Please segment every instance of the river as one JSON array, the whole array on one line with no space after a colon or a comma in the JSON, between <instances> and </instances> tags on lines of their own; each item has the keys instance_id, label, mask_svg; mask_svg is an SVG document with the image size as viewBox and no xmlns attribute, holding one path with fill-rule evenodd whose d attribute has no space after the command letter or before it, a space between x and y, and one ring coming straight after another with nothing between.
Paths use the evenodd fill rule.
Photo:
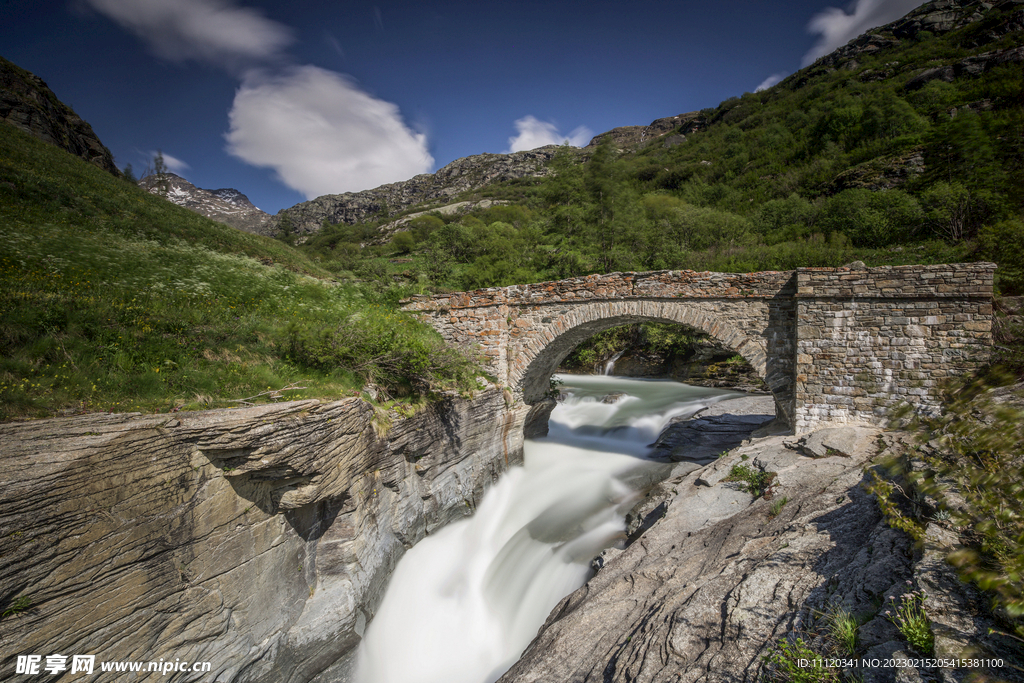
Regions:
<instances>
[{"instance_id":1,"label":"river","mask_svg":"<svg viewBox=\"0 0 1024 683\"><path fill-rule=\"evenodd\" d=\"M524 465L510 470L486 493L474 515L443 528L408 551L396 567L383 600L360 645L356 680L360 683L493 683L513 664L536 634L553 607L592 576L591 560L603 550L624 540L624 517L642 493L634 488L668 472L666 465L649 460L650 445L673 418L691 416L706 406L743 394L664 381L602 376L558 375L564 397L551 414L549 436L524 442Z\"/></svg>"}]
</instances>

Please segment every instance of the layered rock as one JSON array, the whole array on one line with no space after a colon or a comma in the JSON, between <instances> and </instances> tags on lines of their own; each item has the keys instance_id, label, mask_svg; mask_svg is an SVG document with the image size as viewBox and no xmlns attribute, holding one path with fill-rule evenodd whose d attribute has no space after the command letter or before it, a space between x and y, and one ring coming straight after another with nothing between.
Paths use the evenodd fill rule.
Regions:
<instances>
[{"instance_id":1,"label":"layered rock","mask_svg":"<svg viewBox=\"0 0 1024 683\"><path fill-rule=\"evenodd\" d=\"M178 680L306 682L352 647L375 609L389 573L405 549L433 530L472 511L485 486L521 457L522 414L508 410L500 390L489 389L472 400L449 399L394 423L359 398L326 403L313 400L239 409L165 415L93 415L0 425L0 451L5 455L0 506L0 604L27 606L4 620L0 636L1 670L12 671L16 654L96 655L97 661L211 661L213 674L180 674ZM118 680L115 674L99 674L94 681Z\"/></svg>"},{"instance_id":2,"label":"layered rock","mask_svg":"<svg viewBox=\"0 0 1024 683\"><path fill-rule=\"evenodd\" d=\"M43 80L29 72L0 57L0 120L16 127L48 143L59 147L117 176L121 175L115 164L111 153L102 143L89 124L82 119L69 107L60 101Z\"/></svg>"},{"instance_id":3,"label":"layered rock","mask_svg":"<svg viewBox=\"0 0 1024 683\"><path fill-rule=\"evenodd\" d=\"M232 188L209 190L199 188L183 178L173 173L165 173L161 175L152 174L140 180L139 185L151 193L163 196L172 202L214 220L247 232L267 235L274 233L268 225L272 217L252 204L246 195Z\"/></svg>"},{"instance_id":4,"label":"layered rock","mask_svg":"<svg viewBox=\"0 0 1024 683\"><path fill-rule=\"evenodd\" d=\"M657 119L646 126L627 126L615 128L594 137L586 147L593 148L606 140L619 150L632 150L647 144L658 138L664 138L663 145L667 147L685 142L685 135L703 130L708 125L700 111Z\"/></svg>"},{"instance_id":5,"label":"layered rock","mask_svg":"<svg viewBox=\"0 0 1024 683\"><path fill-rule=\"evenodd\" d=\"M448 204L461 193L478 189L492 183L542 175L547 172L546 164L560 148L554 144L532 150L503 154L480 154L456 160L432 174L422 174L405 181L385 185L369 190L322 196L284 210L275 217L275 226L286 216L293 229L301 234L317 232L324 222L335 224L353 224L366 221L376 216L389 216L411 206L426 202L436 202L440 205Z\"/></svg>"},{"instance_id":6,"label":"layered rock","mask_svg":"<svg viewBox=\"0 0 1024 683\"><path fill-rule=\"evenodd\" d=\"M874 498L863 490L864 469L878 449L878 432L867 429L846 428L819 433L818 442L839 446L823 457L807 457L811 444L780 436L755 441L704 467L663 483L658 490L668 492L667 500L646 507L651 518L637 525L643 533L622 551L605 551L596 576L558 605L520 660L500 679L501 683L527 683L548 681L648 683L706 681L760 681L768 674L767 660L781 639L800 637L821 652L828 652L827 613L839 607L858 617L858 656L877 659L917 657L885 613L890 601L919 587L928 589L927 605L936 635L935 658L1004 657L1013 665L1012 648L989 633L995 622L978 612L985 601L958 580L943 559L952 546L951 536L932 524L924 556L916 556L912 538L885 525ZM961 681L972 673L969 669L879 666L851 669L865 681L926 680ZM754 497L728 476L737 464L776 474L770 497ZM1014 678L1010 667L972 672Z\"/></svg>"}]
</instances>

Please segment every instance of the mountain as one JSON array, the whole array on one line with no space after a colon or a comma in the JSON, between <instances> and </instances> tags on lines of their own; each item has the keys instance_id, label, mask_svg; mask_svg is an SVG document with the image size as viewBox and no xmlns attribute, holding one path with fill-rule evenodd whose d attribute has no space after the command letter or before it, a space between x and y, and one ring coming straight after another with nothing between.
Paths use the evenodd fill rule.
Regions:
<instances>
[{"instance_id":1,"label":"mountain","mask_svg":"<svg viewBox=\"0 0 1024 683\"><path fill-rule=\"evenodd\" d=\"M52 144L101 168L116 176L121 175L114 163L112 154L101 142L88 123L83 120L69 107L60 101L42 79L0 57L0 120L16 127L47 143Z\"/></svg>"},{"instance_id":2,"label":"mountain","mask_svg":"<svg viewBox=\"0 0 1024 683\"><path fill-rule=\"evenodd\" d=\"M252 204L246 195L235 189L227 188L212 190L199 188L183 178L173 173L166 173L161 176L155 174L147 176L139 181L139 185L154 195L162 195L172 202L214 220L247 232L258 234L272 234L273 230L267 227L272 217Z\"/></svg>"},{"instance_id":3,"label":"mountain","mask_svg":"<svg viewBox=\"0 0 1024 683\"><path fill-rule=\"evenodd\" d=\"M294 230L300 234L318 232L325 221L332 224L354 224L367 221L377 217L388 217L409 207L427 202L432 202L442 205L452 202L462 193L497 183L542 176L547 173L546 164L558 150L559 146L552 145L531 150L504 154L482 154L458 159L432 174L421 174L405 181L384 185L371 190L325 195L284 210L276 216L276 224L286 215Z\"/></svg>"},{"instance_id":4,"label":"mountain","mask_svg":"<svg viewBox=\"0 0 1024 683\"><path fill-rule=\"evenodd\" d=\"M647 126L632 126L618 127L594 137L586 148L594 148L607 139L618 151L630 151L651 143L654 139L663 138L662 146L669 147L681 144L686 141L686 135L700 131L707 125L701 112L690 112L671 117L657 119Z\"/></svg>"},{"instance_id":5,"label":"mountain","mask_svg":"<svg viewBox=\"0 0 1024 683\"><path fill-rule=\"evenodd\" d=\"M1000 65L1024 62L1024 45L1011 45L988 51L978 51L988 45L1024 30L1024 12L1017 11L1024 3L1020 0L938 0L924 4L897 21L871 30L818 60L812 65L787 79L795 79L793 85L802 86L812 79L836 69L859 70L861 65L857 58L869 57L907 42L930 38L977 25L977 29L960 45L974 53L960 59L929 65L907 83L907 90L917 90L930 81L938 79L949 82L960 76L976 76ZM863 81L883 80L916 65L893 62L885 65L885 69L872 70L860 75Z\"/></svg>"},{"instance_id":6,"label":"mountain","mask_svg":"<svg viewBox=\"0 0 1024 683\"><path fill-rule=\"evenodd\" d=\"M331 224L354 224L393 215L415 205L429 203L429 208L447 205L464 193L503 183L529 178L540 178L548 174L547 164L559 149L567 149L581 162L586 161L600 142L607 139L620 151L631 151L656 138L665 137L663 145L670 146L686 141L683 132L699 131L703 124L700 112L693 112L659 119L646 126L619 127L595 136L585 149L565 148L555 145L506 154L482 154L458 159L432 174L420 174L409 180L386 185L370 190L322 196L284 210L275 217L275 226L286 215L296 233L316 233L326 221Z\"/></svg>"}]
</instances>

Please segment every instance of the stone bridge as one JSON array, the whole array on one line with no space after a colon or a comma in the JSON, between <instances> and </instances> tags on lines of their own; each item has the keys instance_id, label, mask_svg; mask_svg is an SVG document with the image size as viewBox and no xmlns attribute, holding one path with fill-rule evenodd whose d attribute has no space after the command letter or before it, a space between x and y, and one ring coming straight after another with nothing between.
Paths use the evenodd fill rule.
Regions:
<instances>
[{"instance_id":1,"label":"stone bridge","mask_svg":"<svg viewBox=\"0 0 1024 683\"><path fill-rule=\"evenodd\" d=\"M924 410L938 402L934 389L943 378L970 371L988 359L991 343L993 263L962 264L865 268L801 268L793 271L740 274L682 271L664 271L597 275L550 282L413 298L403 307L430 322L449 343L478 348L485 355L494 376L526 404L541 404L549 393L549 379L565 356L580 342L598 332L622 324L645 321L678 323L705 332L743 356L771 388L778 414L797 434L809 431L823 422L882 422L890 409L905 401Z\"/></svg>"}]
</instances>

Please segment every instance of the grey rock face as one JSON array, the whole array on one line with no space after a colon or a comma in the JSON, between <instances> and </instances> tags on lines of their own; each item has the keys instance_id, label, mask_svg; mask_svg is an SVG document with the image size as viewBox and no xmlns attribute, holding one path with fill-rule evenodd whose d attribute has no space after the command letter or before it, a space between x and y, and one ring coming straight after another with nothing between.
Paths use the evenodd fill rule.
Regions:
<instances>
[{"instance_id":1,"label":"grey rock face","mask_svg":"<svg viewBox=\"0 0 1024 683\"><path fill-rule=\"evenodd\" d=\"M170 201L214 220L247 232L259 234L272 234L272 230L267 227L272 217L253 205L246 196L237 190L229 188L214 190L207 190L198 188L188 181L173 173L166 173L161 177L152 174L140 180L139 185L151 193L164 196Z\"/></svg>"},{"instance_id":2,"label":"grey rock face","mask_svg":"<svg viewBox=\"0 0 1024 683\"><path fill-rule=\"evenodd\" d=\"M855 428L844 427L821 429L800 438L794 442L786 442L787 447L797 450L803 455L814 458L828 457L833 455L847 457L852 456L860 445L860 435Z\"/></svg>"},{"instance_id":3,"label":"grey rock face","mask_svg":"<svg viewBox=\"0 0 1024 683\"><path fill-rule=\"evenodd\" d=\"M94 415L0 425L0 449L5 464L0 477L0 596L6 605L14 596L27 596L32 607L4 620L0 633L0 668L13 671L15 654L95 654L98 661L176 659L213 662L213 674L180 674L178 680L305 682L340 658L355 644L378 603L389 573L406 548L434 529L471 512L486 485L521 458L522 413L508 410L500 390L490 389L472 400L448 399L385 429L371 406L356 398L329 403L311 400L249 408L168 415ZM120 680L110 672L93 677L98 681Z\"/></svg>"},{"instance_id":4,"label":"grey rock face","mask_svg":"<svg viewBox=\"0 0 1024 683\"><path fill-rule=\"evenodd\" d=\"M83 120L69 107L61 102L43 80L0 57L0 120L16 127L46 142L57 146L119 177L121 173L116 167L111 153L101 142L88 123Z\"/></svg>"},{"instance_id":5,"label":"grey rock face","mask_svg":"<svg viewBox=\"0 0 1024 683\"><path fill-rule=\"evenodd\" d=\"M685 135L702 130L706 127L706 122L700 112L688 112L676 116L657 119L647 126L630 126L618 127L594 137L587 147L594 148L604 140L609 140L613 146L621 150L637 148L657 138L665 138L663 144L667 147L685 143ZM668 135L676 131L680 133L675 135Z\"/></svg>"},{"instance_id":6,"label":"grey rock face","mask_svg":"<svg viewBox=\"0 0 1024 683\"><path fill-rule=\"evenodd\" d=\"M501 682L574 681L756 681L772 640L791 630L810 627L815 611L837 602L854 611L872 609L879 593L911 575L910 539L883 525L873 500L859 486L875 432L860 431L862 446L855 457L812 460L785 449L782 437L771 437L743 447L708 467L666 483L677 490L662 518L625 550L608 558L596 576L556 607L536 639ZM724 480L731 466L742 462L743 454L777 471L780 484L775 495L790 498L773 519L769 514L771 500L755 499Z\"/></svg>"},{"instance_id":7,"label":"grey rock face","mask_svg":"<svg viewBox=\"0 0 1024 683\"><path fill-rule=\"evenodd\" d=\"M479 188L494 182L542 175L546 173L545 165L560 148L553 145L532 150L505 154L482 154L458 159L432 174L420 174L406 181L385 185L369 190L322 196L296 205L279 213L273 220L272 232L283 217L287 216L298 233L316 233L325 221L334 224L353 224L365 221L382 214L390 215L416 204L432 201L447 205L461 193Z\"/></svg>"},{"instance_id":8,"label":"grey rock face","mask_svg":"<svg viewBox=\"0 0 1024 683\"><path fill-rule=\"evenodd\" d=\"M846 456L807 457L792 451L789 437L769 437L748 443L706 467L663 482L633 512L631 546L606 552L593 563L597 575L556 607L518 663L501 678L500 683L587 682L760 681L769 671L765 658L781 638L799 636L819 652L830 652L826 638L829 611L841 607L859 620L857 658L921 658L886 613L892 601L918 588L927 591L925 606L935 637L935 658L1002 658L1007 666L997 669L886 667L861 667L852 672L865 682L965 681L978 674L1020 681L1019 645L992 632L999 627L985 608L986 600L958 579L945 557L956 546L954 533L929 524L923 550L917 551L910 536L886 526L874 499L863 490L864 470L882 442L891 447L895 438L860 428L809 435L804 445L842 440ZM755 499L727 477L737 463L777 474L773 500Z\"/></svg>"},{"instance_id":9,"label":"grey rock face","mask_svg":"<svg viewBox=\"0 0 1024 683\"><path fill-rule=\"evenodd\" d=\"M819 73L842 68L858 69L857 59L860 55L876 53L897 44L901 40L913 39L922 31L938 34L950 32L987 19L993 10L1004 12L986 30L975 37L976 45L988 44L1010 33L1024 31L1024 8L1018 0L933 0L922 5L895 22L875 28L818 60L813 66L794 75L799 83ZM909 89L920 87L929 80L940 78L947 81L963 73L977 73L997 64L1019 62L1019 56L1011 49L987 55L978 55L955 65L931 67L910 81ZM880 80L911 66L891 62L883 73L862 73L863 80Z\"/></svg>"}]
</instances>

